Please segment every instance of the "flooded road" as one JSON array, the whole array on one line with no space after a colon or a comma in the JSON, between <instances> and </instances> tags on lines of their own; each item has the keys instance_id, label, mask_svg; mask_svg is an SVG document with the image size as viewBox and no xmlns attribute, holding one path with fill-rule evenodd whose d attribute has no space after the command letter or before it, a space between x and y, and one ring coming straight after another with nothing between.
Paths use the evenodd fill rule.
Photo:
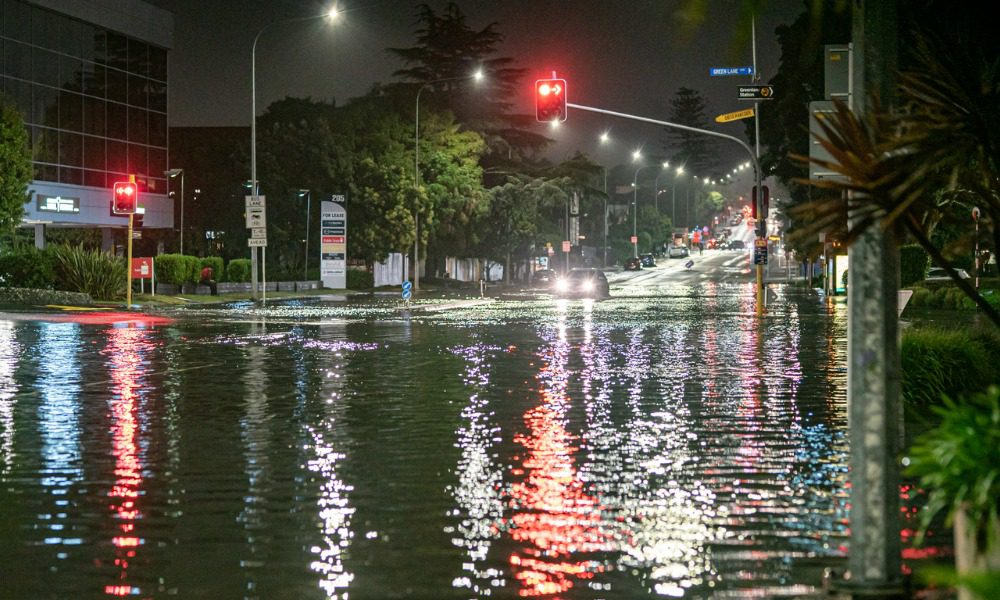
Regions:
<instances>
[{"instance_id":1,"label":"flooded road","mask_svg":"<svg viewBox=\"0 0 1000 600\"><path fill-rule=\"evenodd\" d=\"M0 598L178 597L183 598L729 598L789 596L818 589L822 568L847 553L846 308L778 285L766 316L754 317L752 282L696 276L632 281L618 273L609 301L563 301L530 292L491 300L421 300L405 311L394 296L296 301L259 308L243 305L177 309L156 315L0 313Z\"/></svg>"}]
</instances>

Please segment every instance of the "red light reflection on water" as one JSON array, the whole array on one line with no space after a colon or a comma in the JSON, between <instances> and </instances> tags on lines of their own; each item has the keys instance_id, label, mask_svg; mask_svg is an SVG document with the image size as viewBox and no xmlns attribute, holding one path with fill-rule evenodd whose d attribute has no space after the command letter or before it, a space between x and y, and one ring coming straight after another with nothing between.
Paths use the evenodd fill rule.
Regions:
<instances>
[{"instance_id":1,"label":"red light reflection on water","mask_svg":"<svg viewBox=\"0 0 1000 600\"><path fill-rule=\"evenodd\" d=\"M511 495L516 511L511 518L513 526L510 532L511 538L524 544L522 550L512 553L509 560L517 580L521 583L520 597L532 597L564 593L574 586L573 579L590 579L605 568L598 560L572 559L573 554L604 551L611 549L611 535L601 529L601 505L598 499L586 494L573 464L573 455L578 449L570 444L573 436L561 425L561 416L550 407L542 405L529 410L524 417L530 433L517 435L514 441L525 446L528 452L522 463L525 480L512 486Z\"/></svg>"},{"instance_id":2,"label":"red light reflection on water","mask_svg":"<svg viewBox=\"0 0 1000 600\"><path fill-rule=\"evenodd\" d=\"M138 438L139 428L137 402L144 372L144 358L149 349L148 330L129 323L126 327L119 326L108 330L108 345L102 353L109 359L113 395L109 403L112 448L115 458L115 482L107 494L111 500L109 506L118 529L118 535L113 536L111 541L116 549L114 563L120 570L118 583L104 586L104 594L112 596L127 596L140 593L141 589L128 583L129 562L136 557L136 549L143 544L143 539L136 535L136 524L143 516L136 501L140 498L143 480Z\"/></svg>"}]
</instances>

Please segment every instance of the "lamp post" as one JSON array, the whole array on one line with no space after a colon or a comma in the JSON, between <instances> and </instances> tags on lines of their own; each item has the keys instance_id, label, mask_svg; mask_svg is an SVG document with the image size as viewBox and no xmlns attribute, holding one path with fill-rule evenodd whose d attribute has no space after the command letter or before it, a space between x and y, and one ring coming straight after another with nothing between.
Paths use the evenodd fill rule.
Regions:
<instances>
[{"instance_id":1,"label":"lamp post","mask_svg":"<svg viewBox=\"0 0 1000 600\"><path fill-rule=\"evenodd\" d=\"M662 164L662 168L661 172L658 172L654 181L654 206L658 214L658 205L659 185L659 179L663 172L664 171L669 168L669 161L664 161Z\"/></svg>"},{"instance_id":2,"label":"lamp post","mask_svg":"<svg viewBox=\"0 0 1000 600\"><path fill-rule=\"evenodd\" d=\"M604 210L603 241L603 266L607 268L607 254L608 216L608 204L607 181L607 168L602 166L604 173Z\"/></svg>"},{"instance_id":3,"label":"lamp post","mask_svg":"<svg viewBox=\"0 0 1000 600\"><path fill-rule=\"evenodd\" d=\"M309 255L308 251L309 245L309 231L311 208L311 189L299 189L298 192L299 197L305 196L307 204L305 216L305 235L304 258L304 274L303 281L308 281L308 267Z\"/></svg>"},{"instance_id":4,"label":"lamp post","mask_svg":"<svg viewBox=\"0 0 1000 600\"><path fill-rule=\"evenodd\" d=\"M256 166L256 62L256 46L262 34L273 26L280 24L324 18L333 19L337 17L339 13L338 9L332 7L328 12L321 14L295 18L269 23L259 30L254 39L251 51L251 107L252 111L251 126L251 167L250 196L256 200L259 190ZM257 274L258 267L257 254L257 247L251 247L251 298L256 302L258 293Z\"/></svg>"},{"instance_id":5,"label":"lamp post","mask_svg":"<svg viewBox=\"0 0 1000 600\"><path fill-rule=\"evenodd\" d=\"M180 217L179 240L179 252L182 256L184 253L184 178L184 169L179 168L175 168L164 171L164 175L169 178L173 178L180 174L181 187L180 200Z\"/></svg>"},{"instance_id":6,"label":"lamp post","mask_svg":"<svg viewBox=\"0 0 1000 600\"><path fill-rule=\"evenodd\" d=\"M672 226L676 229L676 184L678 176L683 173L683 165L676 168L674 180L672 184L672 210L671 214L672 218Z\"/></svg>"},{"instance_id":7,"label":"lamp post","mask_svg":"<svg viewBox=\"0 0 1000 600\"><path fill-rule=\"evenodd\" d=\"M633 230L632 234L633 242L633 257L638 258L637 247L637 177L639 172L643 169L652 165L642 165L635 170L633 184Z\"/></svg>"},{"instance_id":8,"label":"lamp post","mask_svg":"<svg viewBox=\"0 0 1000 600\"><path fill-rule=\"evenodd\" d=\"M471 75L442 78L423 83L418 90L415 101L415 119L414 152L415 169L414 180L415 191L419 191L420 180L419 161L419 105L422 92L434 84L449 81L454 81L472 79L479 81L484 77L480 69ZM414 201L414 227L415 231L413 277L413 292L419 291L419 213L416 195Z\"/></svg>"}]
</instances>

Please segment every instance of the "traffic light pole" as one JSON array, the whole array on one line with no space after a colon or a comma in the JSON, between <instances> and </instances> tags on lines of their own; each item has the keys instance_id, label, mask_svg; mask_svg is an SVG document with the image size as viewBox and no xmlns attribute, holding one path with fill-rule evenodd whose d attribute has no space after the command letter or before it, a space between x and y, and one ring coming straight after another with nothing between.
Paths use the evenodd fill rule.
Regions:
<instances>
[{"instance_id":1,"label":"traffic light pole","mask_svg":"<svg viewBox=\"0 0 1000 600\"><path fill-rule=\"evenodd\" d=\"M762 175L757 154L748 144L736 137L712 131L679 124L666 121L575 104L567 102L566 107L632 120L643 122L724 139L734 142L741 146L750 156L755 175L755 183L756 189L761 189ZM761 265L757 265L757 281L756 285L757 295L756 312L759 316L764 313L765 294L763 292L763 269ZM758 236L766 236L766 223L760 223L758 227Z\"/></svg>"}]
</instances>

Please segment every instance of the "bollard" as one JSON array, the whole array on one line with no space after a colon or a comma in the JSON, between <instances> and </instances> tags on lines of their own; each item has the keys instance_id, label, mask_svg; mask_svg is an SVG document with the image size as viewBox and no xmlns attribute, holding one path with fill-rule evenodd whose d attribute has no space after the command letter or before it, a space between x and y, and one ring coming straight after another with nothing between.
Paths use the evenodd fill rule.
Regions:
<instances>
[{"instance_id":1,"label":"bollard","mask_svg":"<svg viewBox=\"0 0 1000 600\"><path fill-rule=\"evenodd\" d=\"M485 289L485 281L482 279L480 279L480 298L484 297Z\"/></svg>"}]
</instances>

